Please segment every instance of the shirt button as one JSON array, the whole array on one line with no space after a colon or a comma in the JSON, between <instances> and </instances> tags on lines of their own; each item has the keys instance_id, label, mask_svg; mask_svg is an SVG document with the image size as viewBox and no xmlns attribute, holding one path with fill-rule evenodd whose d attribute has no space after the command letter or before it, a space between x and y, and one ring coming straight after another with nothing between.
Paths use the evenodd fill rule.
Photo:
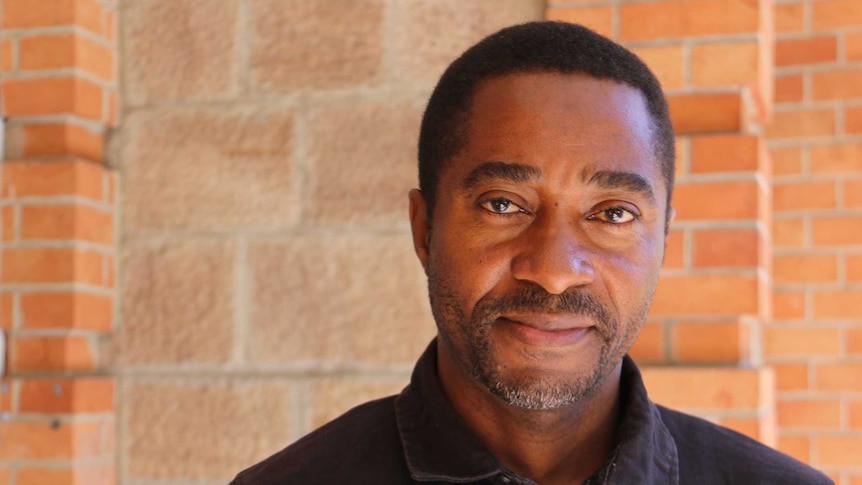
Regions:
<instances>
[{"instance_id":1,"label":"shirt button","mask_svg":"<svg viewBox=\"0 0 862 485\"><path fill-rule=\"evenodd\" d=\"M501 482L505 484L507 484L511 483L512 480L508 477L507 476L503 476L501 479Z\"/></svg>"}]
</instances>

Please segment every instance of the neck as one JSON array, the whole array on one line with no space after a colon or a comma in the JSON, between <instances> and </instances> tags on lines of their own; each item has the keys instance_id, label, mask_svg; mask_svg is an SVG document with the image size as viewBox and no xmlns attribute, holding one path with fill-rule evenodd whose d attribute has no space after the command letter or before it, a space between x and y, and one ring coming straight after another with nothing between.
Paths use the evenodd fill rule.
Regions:
<instances>
[{"instance_id":1,"label":"neck","mask_svg":"<svg viewBox=\"0 0 862 485\"><path fill-rule=\"evenodd\" d=\"M543 484L580 484L602 466L613 448L619 413L619 389L621 362L589 397L571 405L551 410L529 410L510 405L489 391L471 376L465 376L451 356L445 355L444 346L438 345L438 372L444 393L466 425L507 469Z\"/></svg>"}]
</instances>

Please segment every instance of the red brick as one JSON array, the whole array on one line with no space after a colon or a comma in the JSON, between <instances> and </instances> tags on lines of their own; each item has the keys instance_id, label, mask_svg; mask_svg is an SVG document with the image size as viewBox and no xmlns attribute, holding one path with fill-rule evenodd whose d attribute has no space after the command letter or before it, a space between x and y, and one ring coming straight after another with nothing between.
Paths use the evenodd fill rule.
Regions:
<instances>
[{"instance_id":1,"label":"red brick","mask_svg":"<svg viewBox=\"0 0 862 485\"><path fill-rule=\"evenodd\" d=\"M0 209L0 219L2 219L2 227L0 227L2 231L2 242L8 242L17 240L18 236L17 231L17 214L16 216L17 208L14 206L5 206Z\"/></svg>"},{"instance_id":2,"label":"red brick","mask_svg":"<svg viewBox=\"0 0 862 485\"><path fill-rule=\"evenodd\" d=\"M55 423L41 422L0 422L0 433L4 438L0 443L0 459L7 460L57 460L77 458L92 458L98 456L100 450L92 445L98 439L100 431L98 423L86 422L59 422Z\"/></svg>"},{"instance_id":3,"label":"red brick","mask_svg":"<svg viewBox=\"0 0 862 485\"><path fill-rule=\"evenodd\" d=\"M740 94L730 93L723 94L686 94L669 96L668 101L671 118L675 129L678 134L713 132L738 132L742 125L743 102Z\"/></svg>"},{"instance_id":4,"label":"red brick","mask_svg":"<svg viewBox=\"0 0 862 485\"><path fill-rule=\"evenodd\" d=\"M802 74L791 74L789 75L783 75L775 76L774 83L774 94L776 103L780 103L799 102L803 100L804 90Z\"/></svg>"},{"instance_id":5,"label":"red brick","mask_svg":"<svg viewBox=\"0 0 862 485\"><path fill-rule=\"evenodd\" d=\"M97 0L42 0L35 2L28 0L4 0L0 16L3 28L12 29L22 29L40 27L51 27L67 25L74 25L82 27L97 34L101 34L101 8Z\"/></svg>"},{"instance_id":6,"label":"red brick","mask_svg":"<svg viewBox=\"0 0 862 485\"><path fill-rule=\"evenodd\" d=\"M550 20L576 23L584 26L600 34L610 38L613 38L613 18L614 14L612 6L574 6L565 8L552 6L547 9L546 14L546 19Z\"/></svg>"},{"instance_id":7,"label":"red brick","mask_svg":"<svg viewBox=\"0 0 862 485\"><path fill-rule=\"evenodd\" d=\"M65 292L53 292L51 293L22 293L21 298L21 306L22 328L76 328L96 330L111 330L113 318L113 305L111 297L80 292L69 293Z\"/></svg>"},{"instance_id":8,"label":"red brick","mask_svg":"<svg viewBox=\"0 0 862 485\"><path fill-rule=\"evenodd\" d=\"M854 69L832 70L831 71L819 72L812 74L813 96L813 100L823 100L846 99L857 98L862 97L862 68Z\"/></svg>"},{"instance_id":9,"label":"red brick","mask_svg":"<svg viewBox=\"0 0 862 485\"><path fill-rule=\"evenodd\" d=\"M852 61L862 60L862 32L857 33L847 33L845 36L845 49L846 59Z\"/></svg>"},{"instance_id":10,"label":"red brick","mask_svg":"<svg viewBox=\"0 0 862 485\"><path fill-rule=\"evenodd\" d=\"M778 450L795 458L805 463L809 463L811 442L807 436L783 436L778 438Z\"/></svg>"},{"instance_id":11,"label":"red brick","mask_svg":"<svg viewBox=\"0 0 862 485\"><path fill-rule=\"evenodd\" d=\"M862 299L862 291L857 291L847 290L839 291L818 291L814 293L814 313L816 318L862 318L862 307L859 303Z\"/></svg>"},{"instance_id":12,"label":"red brick","mask_svg":"<svg viewBox=\"0 0 862 485\"><path fill-rule=\"evenodd\" d=\"M848 181L844 182L844 206L853 208L862 207L862 180L856 180L854 181Z\"/></svg>"},{"instance_id":13,"label":"red brick","mask_svg":"<svg viewBox=\"0 0 862 485\"><path fill-rule=\"evenodd\" d=\"M690 78L691 85L695 87L711 87L741 85L751 84L757 82L759 62L759 48L756 41L730 43L724 42L701 44L695 44L692 48L689 60Z\"/></svg>"},{"instance_id":14,"label":"red brick","mask_svg":"<svg viewBox=\"0 0 862 485\"><path fill-rule=\"evenodd\" d=\"M814 448L818 465L823 466L846 467L855 467L859 466L859 450L862 450L862 437L850 436L818 436L814 438Z\"/></svg>"},{"instance_id":15,"label":"red brick","mask_svg":"<svg viewBox=\"0 0 862 485\"><path fill-rule=\"evenodd\" d=\"M772 176L783 175L794 175L802 173L802 150L798 147L784 147L780 148L770 148L769 155L771 159Z\"/></svg>"},{"instance_id":16,"label":"red brick","mask_svg":"<svg viewBox=\"0 0 862 485\"><path fill-rule=\"evenodd\" d=\"M108 212L102 211L85 205L73 204L64 205L49 205L25 206L21 208L22 239L29 240L75 240L84 241L111 246L114 240L113 216Z\"/></svg>"},{"instance_id":17,"label":"red brick","mask_svg":"<svg viewBox=\"0 0 862 485\"><path fill-rule=\"evenodd\" d=\"M835 144L814 146L810 148L810 168L813 173L862 172L862 143L841 143Z\"/></svg>"},{"instance_id":18,"label":"red brick","mask_svg":"<svg viewBox=\"0 0 862 485\"><path fill-rule=\"evenodd\" d=\"M773 246L777 248L798 247L804 246L805 242L805 226L802 218L795 217L786 219L774 219L772 227L773 241Z\"/></svg>"},{"instance_id":19,"label":"red brick","mask_svg":"<svg viewBox=\"0 0 862 485\"><path fill-rule=\"evenodd\" d=\"M109 485L114 483L114 472L113 465L97 462L85 465L78 463L70 467L59 467L55 465L51 467L19 467L16 472L16 478L18 482L33 485L50 485L57 484L82 485L100 484Z\"/></svg>"},{"instance_id":20,"label":"red brick","mask_svg":"<svg viewBox=\"0 0 862 485\"><path fill-rule=\"evenodd\" d=\"M638 3L625 3L620 6L620 38L624 41L634 41L667 38L683 38L727 34L754 33L758 31L759 14L757 4L753 2L745 2L737 0L705 0L683 1L676 0Z\"/></svg>"},{"instance_id":21,"label":"red brick","mask_svg":"<svg viewBox=\"0 0 862 485\"><path fill-rule=\"evenodd\" d=\"M858 245L862 238L862 217L823 217L813 219L813 241L815 245L820 246Z\"/></svg>"},{"instance_id":22,"label":"red brick","mask_svg":"<svg viewBox=\"0 0 862 485\"><path fill-rule=\"evenodd\" d=\"M848 281L853 282L862 281L862 254L855 255L848 255L845 261L845 270Z\"/></svg>"},{"instance_id":23,"label":"red brick","mask_svg":"<svg viewBox=\"0 0 862 485\"><path fill-rule=\"evenodd\" d=\"M92 82L76 77L31 78L4 80L0 85L5 95L5 111L8 116L24 116L74 114L92 120L100 120L102 116L102 88Z\"/></svg>"},{"instance_id":24,"label":"red brick","mask_svg":"<svg viewBox=\"0 0 862 485\"><path fill-rule=\"evenodd\" d=\"M777 409L778 426L782 428L835 428L840 427L841 416L841 406L839 401L807 400L782 400L778 402Z\"/></svg>"},{"instance_id":25,"label":"red brick","mask_svg":"<svg viewBox=\"0 0 862 485\"><path fill-rule=\"evenodd\" d=\"M13 199L20 197L64 196L69 195L82 197L100 201L103 196L103 179L104 167L91 163L80 161L74 162L4 162L0 167L2 171L2 190L0 196Z\"/></svg>"},{"instance_id":26,"label":"red brick","mask_svg":"<svg viewBox=\"0 0 862 485\"><path fill-rule=\"evenodd\" d=\"M670 231L667 236L663 268L680 268L684 266L685 250L685 236L683 232L679 231Z\"/></svg>"},{"instance_id":27,"label":"red brick","mask_svg":"<svg viewBox=\"0 0 862 485\"><path fill-rule=\"evenodd\" d=\"M825 0L812 3L813 8L812 12L813 26L815 30L828 30L840 27L857 26L862 24L862 4L855 0Z\"/></svg>"},{"instance_id":28,"label":"red brick","mask_svg":"<svg viewBox=\"0 0 862 485\"><path fill-rule=\"evenodd\" d=\"M19 71L38 71L75 68L89 73L106 81L112 81L114 77L114 54L110 49L87 38L77 34L55 34L49 35L22 37L19 42Z\"/></svg>"},{"instance_id":29,"label":"red brick","mask_svg":"<svg viewBox=\"0 0 862 485\"><path fill-rule=\"evenodd\" d=\"M776 255L773 259L773 279L776 284L811 283L835 282L838 277L838 263L835 255L827 254L798 254L796 255Z\"/></svg>"},{"instance_id":30,"label":"red brick","mask_svg":"<svg viewBox=\"0 0 862 485\"><path fill-rule=\"evenodd\" d=\"M759 138L751 135L725 134L692 136L690 149L691 155L691 173L731 172L742 171L757 171L759 161Z\"/></svg>"},{"instance_id":31,"label":"red brick","mask_svg":"<svg viewBox=\"0 0 862 485\"><path fill-rule=\"evenodd\" d=\"M816 375L817 389L827 391L842 391L857 392L862 391L862 364L856 363L841 363L839 364L821 364L816 367Z\"/></svg>"},{"instance_id":32,"label":"red brick","mask_svg":"<svg viewBox=\"0 0 862 485\"><path fill-rule=\"evenodd\" d=\"M767 136L772 139L793 138L801 138L833 135L835 131L835 113L833 109L811 108L812 109L773 110L773 123L766 128Z\"/></svg>"},{"instance_id":33,"label":"red brick","mask_svg":"<svg viewBox=\"0 0 862 485\"><path fill-rule=\"evenodd\" d=\"M0 40L0 72L11 71L14 67L15 43L14 39L4 38Z\"/></svg>"},{"instance_id":34,"label":"red brick","mask_svg":"<svg viewBox=\"0 0 862 485\"><path fill-rule=\"evenodd\" d=\"M630 48L641 60L649 66L660 82L664 90L680 89L684 86L685 62L684 51L681 45L652 45L648 46L634 46Z\"/></svg>"},{"instance_id":35,"label":"red brick","mask_svg":"<svg viewBox=\"0 0 862 485\"><path fill-rule=\"evenodd\" d=\"M862 354L862 327L854 327L846 330L845 340L846 342L846 347L848 354L857 355Z\"/></svg>"},{"instance_id":36,"label":"red brick","mask_svg":"<svg viewBox=\"0 0 862 485\"><path fill-rule=\"evenodd\" d=\"M776 183L773 187L773 207L775 211L818 209L836 208L837 203L835 186L835 182L800 182L796 183Z\"/></svg>"},{"instance_id":37,"label":"red brick","mask_svg":"<svg viewBox=\"0 0 862 485\"><path fill-rule=\"evenodd\" d=\"M14 153L15 157L23 159L53 157L65 157L70 156L98 162L103 159L103 150L104 140L102 135L77 125L63 123L55 124L47 124L40 123L20 126L16 129L21 140L19 153Z\"/></svg>"},{"instance_id":38,"label":"red brick","mask_svg":"<svg viewBox=\"0 0 862 485\"><path fill-rule=\"evenodd\" d=\"M95 361L89 341L83 337L14 337L11 342L11 349L10 370L25 372L32 371L91 371L95 369Z\"/></svg>"},{"instance_id":39,"label":"red brick","mask_svg":"<svg viewBox=\"0 0 862 485\"><path fill-rule=\"evenodd\" d=\"M799 319L805 317L805 294L802 292L798 292L782 290L782 291L777 290L773 292L773 300L772 305L774 318L779 319Z\"/></svg>"},{"instance_id":40,"label":"red brick","mask_svg":"<svg viewBox=\"0 0 862 485\"><path fill-rule=\"evenodd\" d=\"M844 106L844 114L845 132L849 134L857 134L862 133L862 107L850 107Z\"/></svg>"},{"instance_id":41,"label":"red brick","mask_svg":"<svg viewBox=\"0 0 862 485\"><path fill-rule=\"evenodd\" d=\"M57 248L17 248L3 250L0 254L3 266L3 272L0 276L0 281L7 283L69 283L74 282L96 284L102 284L102 266L103 256L99 253L81 249Z\"/></svg>"},{"instance_id":42,"label":"red brick","mask_svg":"<svg viewBox=\"0 0 862 485\"><path fill-rule=\"evenodd\" d=\"M12 327L13 323L13 294L9 293L0 293L0 329L8 329Z\"/></svg>"},{"instance_id":43,"label":"red brick","mask_svg":"<svg viewBox=\"0 0 862 485\"><path fill-rule=\"evenodd\" d=\"M801 32L804 28L804 5L801 1L797 3L773 3L773 11L775 31L780 33L791 32Z\"/></svg>"},{"instance_id":44,"label":"red brick","mask_svg":"<svg viewBox=\"0 0 862 485\"><path fill-rule=\"evenodd\" d=\"M661 323L653 322L647 322L644 325L637 339L628 353L639 362L648 362L657 363L665 361L664 327Z\"/></svg>"},{"instance_id":45,"label":"red brick","mask_svg":"<svg viewBox=\"0 0 862 485\"><path fill-rule=\"evenodd\" d=\"M643 377L647 387L650 391L650 397L658 403L679 409L693 410L758 409L769 404L773 391L771 387L773 383L767 371L729 367L651 367L643 369ZM695 388L699 392L690 392Z\"/></svg>"},{"instance_id":46,"label":"red brick","mask_svg":"<svg viewBox=\"0 0 862 485\"><path fill-rule=\"evenodd\" d=\"M661 279L651 309L651 315L734 315L758 313L758 294L757 281L755 277L732 275L704 275L686 277L666 276Z\"/></svg>"},{"instance_id":47,"label":"red brick","mask_svg":"<svg viewBox=\"0 0 862 485\"><path fill-rule=\"evenodd\" d=\"M757 230L698 230L693 233L693 266L698 267L757 267L760 238Z\"/></svg>"},{"instance_id":48,"label":"red brick","mask_svg":"<svg viewBox=\"0 0 862 485\"><path fill-rule=\"evenodd\" d=\"M862 429L862 401L851 401L848 405L849 423L851 428Z\"/></svg>"},{"instance_id":49,"label":"red brick","mask_svg":"<svg viewBox=\"0 0 862 485\"><path fill-rule=\"evenodd\" d=\"M776 41L775 52L775 62L776 66L784 66L814 64L818 63L833 62L837 61L837 39L833 36L824 36L822 37L813 37L797 39L780 39Z\"/></svg>"},{"instance_id":50,"label":"red brick","mask_svg":"<svg viewBox=\"0 0 862 485\"><path fill-rule=\"evenodd\" d=\"M673 206L676 210L676 220L682 221L697 220L725 220L755 219L758 215L758 187L756 182L716 182L714 183L700 183L682 184L675 187L673 197Z\"/></svg>"},{"instance_id":51,"label":"red brick","mask_svg":"<svg viewBox=\"0 0 862 485\"><path fill-rule=\"evenodd\" d=\"M839 354L841 345L840 333L838 329L779 326L771 326L763 330L763 342L766 357L787 356L805 356L824 355L831 356Z\"/></svg>"},{"instance_id":52,"label":"red brick","mask_svg":"<svg viewBox=\"0 0 862 485\"><path fill-rule=\"evenodd\" d=\"M809 368L807 364L789 363L791 364L772 364L771 366L775 372L776 382L776 389L780 391L792 391L807 390L809 387Z\"/></svg>"},{"instance_id":53,"label":"red brick","mask_svg":"<svg viewBox=\"0 0 862 485\"><path fill-rule=\"evenodd\" d=\"M57 414L80 413L97 413L114 412L114 379L103 377L80 377L63 379L45 378L22 379L20 389L20 412L25 413Z\"/></svg>"},{"instance_id":54,"label":"red brick","mask_svg":"<svg viewBox=\"0 0 862 485\"><path fill-rule=\"evenodd\" d=\"M672 326L672 343L673 355L676 361L690 363L737 363L746 358L750 351L750 335L747 327L739 322L709 323L689 323L683 322Z\"/></svg>"}]
</instances>

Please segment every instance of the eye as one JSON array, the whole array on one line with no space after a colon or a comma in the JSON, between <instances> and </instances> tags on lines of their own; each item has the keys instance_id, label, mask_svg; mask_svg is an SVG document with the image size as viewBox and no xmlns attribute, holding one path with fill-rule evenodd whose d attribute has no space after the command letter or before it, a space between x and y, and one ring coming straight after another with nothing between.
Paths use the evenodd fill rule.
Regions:
<instances>
[{"instance_id":1,"label":"eye","mask_svg":"<svg viewBox=\"0 0 862 485\"><path fill-rule=\"evenodd\" d=\"M497 214L513 214L526 211L509 199L501 198L493 198L485 201L480 204L481 207L490 212Z\"/></svg>"},{"instance_id":2,"label":"eye","mask_svg":"<svg viewBox=\"0 0 862 485\"><path fill-rule=\"evenodd\" d=\"M597 219L612 224L624 224L634 220L638 217L634 213L622 207L609 207L611 208L604 209L588 217L588 219L593 220Z\"/></svg>"}]
</instances>

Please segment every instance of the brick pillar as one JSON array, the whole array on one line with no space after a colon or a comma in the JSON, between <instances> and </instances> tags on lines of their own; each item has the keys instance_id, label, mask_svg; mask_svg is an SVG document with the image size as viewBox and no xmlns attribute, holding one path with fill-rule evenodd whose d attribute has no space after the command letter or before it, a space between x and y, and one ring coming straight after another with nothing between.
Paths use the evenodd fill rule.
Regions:
<instances>
[{"instance_id":1,"label":"brick pillar","mask_svg":"<svg viewBox=\"0 0 862 485\"><path fill-rule=\"evenodd\" d=\"M547 18L581 23L631 48L656 72L667 94L678 140L677 183L672 204L678 212L669 235L665 266L648 322L631 354L642 364L649 391L655 401L708 418L774 446L775 442L775 388L772 370L761 366L759 344L762 324L771 318L771 217L769 160L759 126L770 117L772 98L771 44L772 40L771 2L738 0L644 1L607 0L580 7L569 2L549 2Z\"/></svg>"},{"instance_id":2,"label":"brick pillar","mask_svg":"<svg viewBox=\"0 0 862 485\"><path fill-rule=\"evenodd\" d=\"M7 368L0 387L0 483L12 485L39 484L114 484L114 379L108 375L101 345L113 327L115 246L115 177L103 163L104 132L114 124L116 105L114 0L0 0L0 110L7 117L0 175L0 325L8 340Z\"/></svg>"}]
</instances>

